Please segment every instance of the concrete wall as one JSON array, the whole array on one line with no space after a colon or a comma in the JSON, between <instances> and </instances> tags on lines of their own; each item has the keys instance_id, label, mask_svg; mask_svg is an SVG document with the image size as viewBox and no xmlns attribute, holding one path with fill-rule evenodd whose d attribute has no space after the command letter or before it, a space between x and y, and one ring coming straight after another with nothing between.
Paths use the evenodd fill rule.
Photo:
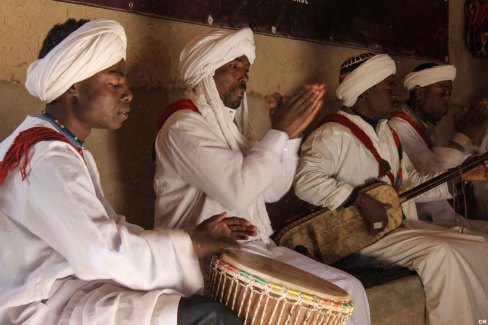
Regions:
<instances>
[{"instance_id":1,"label":"concrete wall","mask_svg":"<svg viewBox=\"0 0 488 325\"><path fill-rule=\"evenodd\" d=\"M27 67L36 57L45 36L52 26L69 18L110 18L119 21L126 29L129 41L128 62L130 81L135 96L130 117L122 129L112 132L101 130L93 131L86 144L97 160L106 194L118 212L127 216L129 220L148 228L152 226L153 204L152 178L154 167L151 158L152 144L156 133L155 126L158 113L171 101L181 96L183 91L182 84L178 79L177 66L179 52L190 37L210 27L91 7L46 0L1 0L0 5L0 98L2 102L0 110L0 142L22 121L26 114L38 114L44 105L28 94L23 86ZM249 94L252 111L252 119L258 129L262 131L269 127L264 96L277 90L287 94L306 82L317 81L325 82L329 88L323 113L338 109L339 104L334 95L337 84L339 65L347 58L365 51L364 49L342 47L261 35L256 35L257 58L250 72ZM481 93L488 93L486 78L488 71L488 60L475 59L467 52L463 38L463 0L451 0L449 6L450 62L457 66L458 72L453 99L456 106L462 105ZM399 87L403 76L423 60L405 57L393 56L397 63ZM401 95L406 95L400 86Z\"/></svg>"}]
</instances>

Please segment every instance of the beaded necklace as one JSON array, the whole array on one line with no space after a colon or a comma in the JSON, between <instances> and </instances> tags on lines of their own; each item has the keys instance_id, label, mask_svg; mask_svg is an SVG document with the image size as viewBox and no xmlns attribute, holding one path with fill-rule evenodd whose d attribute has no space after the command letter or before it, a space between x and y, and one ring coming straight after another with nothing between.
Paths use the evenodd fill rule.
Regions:
<instances>
[{"instance_id":1,"label":"beaded necklace","mask_svg":"<svg viewBox=\"0 0 488 325\"><path fill-rule=\"evenodd\" d=\"M38 115L37 117L47 121L51 123L55 128L68 138L68 140L76 146L76 147L81 148L83 147L84 141L75 136L71 131L62 124L53 116L45 111L42 111L42 115Z\"/></svg>"}]
</instances>

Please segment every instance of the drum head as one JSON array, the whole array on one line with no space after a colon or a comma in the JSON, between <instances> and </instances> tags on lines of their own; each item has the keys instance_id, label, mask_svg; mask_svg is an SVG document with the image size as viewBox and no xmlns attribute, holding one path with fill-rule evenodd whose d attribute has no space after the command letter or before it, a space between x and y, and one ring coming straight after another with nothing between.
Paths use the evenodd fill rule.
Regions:
<instances>
[{"instance_id":1,"label":"drum head","mask_svg":"<svg viewBox=\"0 0 488 325\"><path fill-rule=\"evenodd\" d=\"M325 299L338 301L347 303L350 302L348 294L341 288L327 281L307 272L279 261L260 255L250 253L243 251L238 252L228 252L220 254L220 258L224 261L232 265L241 270L251 274L254 276L275 284L316 296Z\"/></svg>"}]
</instances>

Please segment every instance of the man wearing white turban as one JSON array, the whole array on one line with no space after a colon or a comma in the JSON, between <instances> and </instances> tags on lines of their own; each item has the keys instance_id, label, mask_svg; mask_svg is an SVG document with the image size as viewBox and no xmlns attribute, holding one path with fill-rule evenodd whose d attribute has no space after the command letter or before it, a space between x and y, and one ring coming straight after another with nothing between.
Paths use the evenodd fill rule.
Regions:
<instances>
[{"instance_id":1,"label":"man wearing white turban","mask_svg":"<svg viewBox=\"0 0 488 325\"><path fill-rule=\"evenodd\" d=\"M394 80L395 66L393 60L386 55L376 55L368 53L346 60L341 67L340 85L337 90L337 96L343 100L344 106L339 112L325 118L324 123L309 136L302 146L302 153L294 183L295 193L301 198L313 204L332 209L352 205L356 206L372 232L382 230L388 222L384 206L366 193L357 191L358 187L372 180L380 180L394 186L399 192L422 183L437 174L420 174L412 166L406 153L402 151L400 141L386 123L398 101ZM488 317L488 276L486 276L488 244L485 238L425 223L417 220L415 205L408 201L401 206L406 217L400 227L358 252L389 264L395 264L413 269L420 275L424 287L429 324L473 324ZM417 198L419 200L429 200L449 197L449 186L444 184ZM465 173L463 179L487 180L484 175L485 169L481 165L476 171Z\"/></svg>"},{"instance_id":2,"label":"man wearing white turban","mask_svg":"<svg viewBox=\"0 0 488 325\"><path fill-rule=\"evenodd\" d=\"M436 172L459 165L472 154L478 150L488 124L488 101L484 106L482 101L468 109L457 112L454 117L454 128L456 132L447 146L441 146L434 135L436 125L448 111L451 101L452 85L456 75L456 68L451 65L440 65L433 63L423 63L417 67L405 77L404 86L410 93L409 98L399 110L395 111L389 121L389 125L397 132L401 140L404 150L410 158L414 167L421 172ZM440 201L417 203L417 208L419 219L447 227L462 226L477 232L488 234L488 222L479 220L470 220L457 213L446 199ZM472 186L478 186L478 182L463 184L468 194L472 192ZM474 213L470 206L466 205L469 213ZM466 204L473 203L470 199Z\"/></svg>"},{"instance_id":3,"label":"man wearing white turban","mask_svg":"<svg viewBox=\"0 0 488 325\"><path fill-rule=\"evenodd\" d=\"M181 76L187 86L186 99L175 102L163 111L159 121L160 129L155 144L157 163L154 184L156 195L156 208L155 225L176 228L193 228L211 211L227 211L229 215L237 215L247 219L258 228L258 237L241 244L247 250L285 262L329 281L346 290L354 303L354 311L348 324L369 324L369 308L364 289L358 280L341 271L317 262L289 249L276 246L269 238L273 230L264 203L278 201L290 189L296 167L301 134L312 120L322 105L325 90L322 84L306 85L273 111L271 128L259 142L254 135L247 119L246 87L249 79L248 71L255 58L255 46L252 32L248 27L235 31L214 29L193 38L181 52L180 61Z\"/></svg>"},{"instance_id":4,"label":"man wearing white turban","mask_svg":"<svg viewBox=\"0 0 488 325\"><path fill-rule=\"evenodd\" d=\"M42 115L28 116L14 132L0 144L0 324L193 324L207 321L217 324L242 324L235 314L224 305L194 294L204 285L198 259L226 248L236 248L238 244L232 237L241 238L240 229L247 229L246 235L255 235L249 222L240 218L224 218L224 214L212 217L197 227L194 233L170 230L148 231L126 222L124 217L116 214L104 196L94 158L82 145L92 128L118 129L128 117L132 95L127 83L125 30L115 21L100 19L91 21L70 19L63 24L56 25L48 34L38 60L29 66L26 85L30 93L46 103L46 108Z\"/></svg>"}]
</instances>

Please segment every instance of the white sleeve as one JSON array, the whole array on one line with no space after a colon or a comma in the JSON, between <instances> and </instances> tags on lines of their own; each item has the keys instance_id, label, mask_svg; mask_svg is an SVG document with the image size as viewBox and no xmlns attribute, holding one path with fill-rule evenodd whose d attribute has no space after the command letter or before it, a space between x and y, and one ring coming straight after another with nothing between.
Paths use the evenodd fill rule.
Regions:
<instances>
[{"instance_id":1,"label":"white sleeve","mask_svg":"<svg viewBox=\"0 0 488 325\"><path fill-rule=\"evenodd\" d=\"M271 203L278 201L284 196L291 187L295 174L298 162L298 152L302 138L298 138L287 140L282 150L280 169L277 177L274 178L271 183L266 189L264 193L264 198L266 202ZM266 133L276 133L287 136L284 132L271 129Z\"/></svg>"},{"instance_id":2,"label":"white sleeve","mask_svg":"<svg viewBox=\"0 0 488 325\"><path fill-rule=\"evenodd\" d=\"M338 181L334 177L338 170L343 158L341 138L333 136L332 132L321 130L311 134L303 145L294 182L294 186L295 194L301 199L318 206L326 207L333 210L342 205L350 195L353 190L353 186L344 182Z\"/></svg>"},{"instance_id":3,"label":"white sleeve","mask_svg":"<svg viewBox=\"0 0 488 325\"><path fill-rule=\"evenodd\" d=\"M457 132L453 137L450 142L457 147L435 147L434 149L437 159L442 167L446 168L450 168L455 167L459 165L478 149L467 136L462 133Z\"/></svg>"},{"instance_id":4,"label":"white sleeve","mask_svg":"<svg viewBox=\"0 0 488 325\"><path fill-rule=\"evenodd\" d=\"M393 117L389 120L389 124L399 135L404 153L404 166L409 177L404 183L405 187L401 189L401 193L406 188L410 188L422 184L432 178L446 171L448 168L456 166L462 162L460 156L461 152L453 148L441 147L436 147L433 152L414 128L409 123L402 119ZM413 200L418 203L451 198L453 197L449 192L447 184L445 183Z\"/></svg>"},{"instance_id":5,"label":"white sleeve","mask_svg":"<svg viewBox=\"0 0 488 325\"><path fill-rule=\"evenodd\" d=\"M218 202L230 210L246 209L259 195L264 195L267 200L275 200L284 195L291 185L293 175L290 171L295 169L296 159L284 158L283 151L289 141L285 133L277 131L270 131L250 149L249 153L245 156L238 150L231 150L226 143L213 132L202 118L199 116L191 119L179 120L168 129L167 137L160 136L164 132L160 132L158 141L166 141L173 160L175 170L186 182L198 188L209 197Z\"/></svg>"},{"instance_id":6,"label":"white sleeve","mask_svg":"<svg viewBox=\"0 0 488 325\"><path fill-rule=\"evenodd\" d=\"M469 156L456 148L435 146L433 150L429 149L426 143L414 128L407 122L405 120L393 117L389 121L389 125L396 131L400 138L402 145L404 151L408 154L413 165L418 170L424 172L436 172L444 170L448 168L454 167L460 164ZM466 136L459 133L453 137L452 141L456 142L461 147L466 147L467 150L472 150L467 143Z\"/></svg>"},{"instance_id":7,"label":"white sleeve","mask_svg":"<svg viewBox=\"0 0 488 325\"><path fill-rule=\"evenodd\" d=\"M21 223L66 259L77 277L84 280L111 279L132 289L147 290L158 288L170 288L185 294L192 294L201 287L203 283L199 263L188 234L182 231L148 231L136 228L126 223L124 218L118 218L105 209L101 200L97 195L94 185L83 162L68 150L54 149L32 163L32 169L29 173L25 190Z\"/></svg>"},{"instance_id":8,"label":"white sleeve","mask_svg":"<svg viewBox=\"0 0 488 325\"><path fill-rule=\"evenodd\" d=\"M417 170L428 173L431 172L436 172L445 169L437 160L436 156L427 145L422 137L418 133L409 123L402 119L393 117L389 120L389 124L397 133L401 142L403 151L410 157L410 161Z\"/></svg>"},{"instance_id":9,"label":"white sleeve","mask_svg":"<svg viewBox=\"0 0 488 325\"><path fill-rule=\"evenodd\" d=\"M413 164L410 161L408 154L404 153L403 158L403 165L405 178L400 189L400 193L422 184L439 175L445 172L446 170L441 171L436 173L426 173L420 172L414 168ZM452 198L451 194L446 181L438 186L427 192L414 198L414 201L418 203L422 202L426 202Z\"/></svg>"}]
</instances>

